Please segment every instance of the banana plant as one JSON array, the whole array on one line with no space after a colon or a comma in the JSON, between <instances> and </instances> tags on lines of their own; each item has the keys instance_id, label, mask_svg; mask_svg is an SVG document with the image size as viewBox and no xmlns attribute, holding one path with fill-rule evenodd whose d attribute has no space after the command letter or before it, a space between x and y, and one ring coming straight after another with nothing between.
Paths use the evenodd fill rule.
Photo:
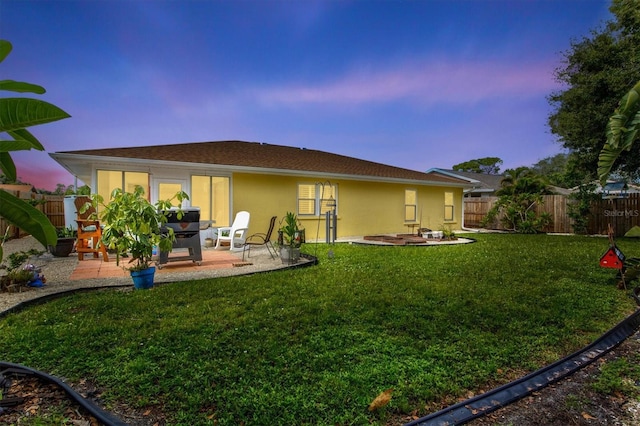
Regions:
<instances>
[{"instance_id":1,"label":"banana plant","mask_svg":"<svg viewBox=\"0 0 640 426\"><path fill-rule=\"evenodd\" d=\"M70 117L66 112L56 106L41 100L23 97L0 98L0 170L6 177L8 181L15 181L17 177L17 171L10 152L35 149L43 152L44 146L26 128L59 120ZM4 190L0 190L0 216L31 235L44 246L55 245L57 240L56 230L45 214L41 212L26 202L10 194ZM29 83L11 80L0 80L0 90L18 93L26 93L43 94L47 91L41 86ZM12 49L11 42L4 40L0 40L0 64L8 56ZM2 247L0 244L0 262L3 257Z\"/></svg>"},{"instance_id":2,"label":"banana plant","mask_svg":"<svg viewBox=\"0 0 640 426\"><path fill-rule=\"evenodd\" d=\"M637 138L640 127L640 80L634 87L626 94L624 95L614 113L609 119L606 130L607 140L599 155L598 166L598 177L603 186L616 160L623 151L629 151Z\"/></svg>"}]
</instances>

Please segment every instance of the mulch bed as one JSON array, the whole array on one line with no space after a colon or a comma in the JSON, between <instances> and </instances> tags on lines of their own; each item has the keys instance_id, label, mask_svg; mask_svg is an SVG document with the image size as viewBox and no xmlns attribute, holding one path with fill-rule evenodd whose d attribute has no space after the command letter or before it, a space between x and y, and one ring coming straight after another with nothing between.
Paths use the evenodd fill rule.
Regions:
<instances>
[{"instance_id":1,"label":"mulch bed","mask_svg":"<svg viewBox=\"0 0 640 426\"><path fill-rule=\"evenodd\" d=\"M66 423L81 426L96 426L100 423L76 403L61 389L56 385L44 382L35 377L24 376L20 377L4 378L12 383L7 391L2 393L0 401L0 424L23 424L26 419L37 417L53 420L65 419Z\"/></svg>"},{"instance_id":2,"label":"mulch bed","mask_svg":"<svg viewBox=\"0 0 640 426\"><path fill-rule=\"evenodd\" d=\"M377 241L381 242L394 244L398 245L419 244L427 243L427 239L421 237L416 235L410 234L399 234L395 236L387 235L378 235L364 236L363 239L369 241Z\"/></svg>"}]
</instances>

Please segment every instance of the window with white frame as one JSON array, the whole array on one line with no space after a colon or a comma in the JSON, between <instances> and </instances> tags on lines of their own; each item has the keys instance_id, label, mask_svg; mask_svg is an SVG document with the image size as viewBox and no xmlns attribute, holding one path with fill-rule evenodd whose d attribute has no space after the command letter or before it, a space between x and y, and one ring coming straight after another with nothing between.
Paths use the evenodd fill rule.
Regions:
<instances>
[{"instance_id":1,"label":"window with white frame","mask_svg":"<svg viewBox=\"0 0 640 426\"><path fill-rule=\"evenodd\" d=\"M445 192L444 195L444 221L454 221L454 199L453 192Z\"/></svg>"},{"instance_id":2,"label":"window with white frame","mask_svg":"<svg viewBox=\"0 0 640 426\"><path fill-rule=\"evenodd\" d=\"M303 216L315 215L316 216L321 215L336 208L337 212L337 185L325 184L298 184L297 204L298 206L298 215Z\"/></svg>"},{"instance_id":3,"label":"window with white frame","mask_svg":"<svg viewBox=\"0 0 640 426\"><path fill-rule=\"evenodd\" d=\"M405 189L405 222L415 222L417 219L417 190L413 189Z\"/></svg>"},{"instance_id":4,"label":"window with white frame","mask_svg":"<svg viewBox=\"0 0 640 426\"><path fill-rule=\"evenodd\" d=\"M103 197L105 203L109 203L111 193L114 189L118 188L126 192L133 192L136 186L140 186L144 187L146 199L150 199L149 182L149 174L145 172L137 172L117 170L97 170L96 175L96 193Z\"/></svg>"},{"instance_id":5,"label":"window with white frame","mask_svg":"<svg viewBox=\"0 0 640 426\"><path fill-rule=\"evenodd\" d=\"M200 208L200 221L213 221L214 226L229 226L230 214L230 181L229 177L221 176L215 176L193 175L191 178L191 191L190 198L192 206L196 206Z\"/></svg>"}]
</instances>

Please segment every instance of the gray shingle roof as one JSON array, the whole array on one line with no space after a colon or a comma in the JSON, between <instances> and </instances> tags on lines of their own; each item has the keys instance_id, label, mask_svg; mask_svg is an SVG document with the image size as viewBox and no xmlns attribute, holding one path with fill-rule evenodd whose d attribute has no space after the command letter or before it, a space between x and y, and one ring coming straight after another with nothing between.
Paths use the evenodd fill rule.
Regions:
<instances>
[{"instance_id":1,"label":"gray shingle roof","mask_svg":"<svg viewBox=\"0 0 640 426\"><path fill-rule=\"evenodd\" d=\"M234 141L217 141L120 148L112 148L66 151L62 151L55 154L76 155L178 162L186 163L212 164L247 168L312 172L340 175L363 176L385 179L415 180L464 185L466 181L445 175L433 173L426 173L316 150L254 142Z\"/></svg>"}]
</instances>

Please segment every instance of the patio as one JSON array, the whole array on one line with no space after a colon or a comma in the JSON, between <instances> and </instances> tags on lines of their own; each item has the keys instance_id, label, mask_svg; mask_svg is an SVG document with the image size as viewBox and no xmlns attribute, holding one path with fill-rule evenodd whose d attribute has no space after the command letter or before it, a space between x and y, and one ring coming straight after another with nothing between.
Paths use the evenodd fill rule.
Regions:
<instances>
[{"instance_id":1,"label":"patio","mask_svg":"<svg viewBox=\"0 0 640 426\"><path fill-rule=\"evenodd\" d=\"M242 253L234 253L227 251L218 251L211 249L203 249L202 254L202 261L199 265L189 260L170 262L164 265L160 268L156 267L156 278L178 273L194 273L210 271L220 269L226 269L252 265L254 260L258 259L259 254L255 251L251 259L242 260ZM104 262L101 258L93 258L87 257L82 261L78 261L76 266L69 278L71 281L91 279L101 279L129 277L129 273L122 267L127 265L128 258L120 258L120 264L117 265L115 256L111 255L108 262ZM259 260L263 260L261 255Z\"/></svg>"},{"instance_id":2,"label":"patio","mask_svg":"<svg viewBox=\"0 0 640 426\"><path fill-rule=\"evenodd\" d=\"M116 265L115 256L109 256L109 261L105 262L100 258L85 257L81 262L75 253L67 257L55 257L48 253L40 255L30 258L29 262L40 268L46 279L46 284L42 287L29 289L18 293L2 293L0 299L0 314L36 300L49 297L56 294L100 288L116 287L133 289L132 279L122 266L126 265L127 259L121 259L120 266ZM155 280L156 284L250 274L287 268L291 266L283 264L279 258L272 259L266 249L258 248L251 249L251 256L242 261L242 251L236 252L203 247L202 252L203 259L199 266L191 261L176 261L167 263L160 269L156 268ZM42 246L31 236L7 241L4 245L4 259L13 252L26 251L31 249L42 250ZM295 266L303 265L312 261L302 258Z\"/></svg>"}]
</instances>

